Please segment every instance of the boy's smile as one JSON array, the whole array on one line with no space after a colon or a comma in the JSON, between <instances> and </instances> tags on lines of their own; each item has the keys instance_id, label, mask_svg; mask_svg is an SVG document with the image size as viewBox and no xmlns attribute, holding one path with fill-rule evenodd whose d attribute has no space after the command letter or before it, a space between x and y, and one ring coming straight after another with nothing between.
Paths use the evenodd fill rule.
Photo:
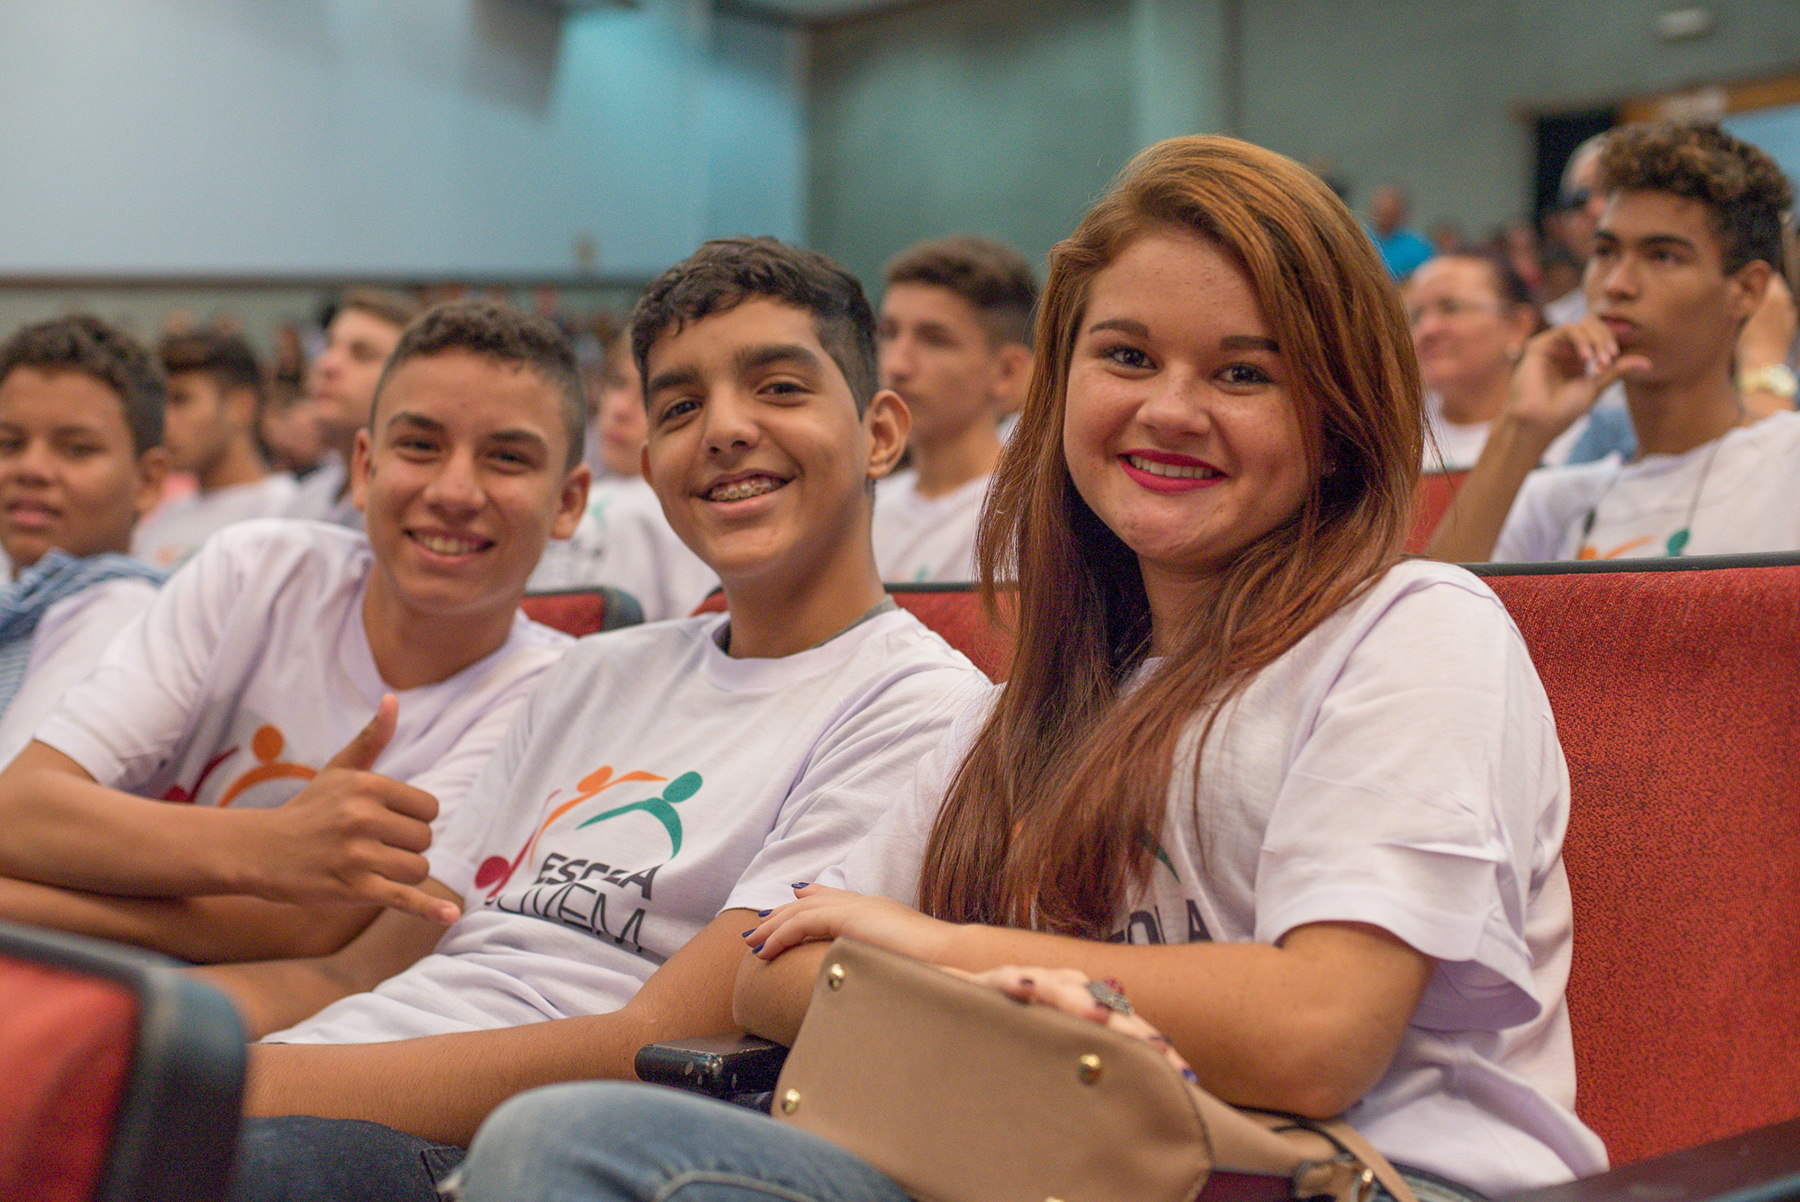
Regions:
<instances>
[{"instance_id":1,"label":"boy's smile","mask_svg":"<svg viewBox=\"0 0 1800 1202\"><path fill-rule=\"evenodd\" d=\"M849 564L868 565L869 480L886 472L896 398L883 393L871 404L872 419L860 417L844 373L820 343L812 314L776 300L754 297L661 337L649 350L646 394L650 430L644 453L645 472L676 532L727 584L761 578L798 583L829 578Z\"/></svg>"},{"instance_id":2,"label":"boy's smile","mask_svg":"<svg viewBox=\"0 0 1800 1202\"><path fill-rule=\"evenodd\" d=\"M108 552L126 553L134 522L159 500L162 450L136 455L120 396L100 380L81 371L17 367L0 382L0 540L16 571L32 564L53 547L79 557Z\"/></svg>"},{"instance_id":3,"label":"boy's smile","mask_svg":"<svg viewBox=\"0 0 1800 1202\"><path fill-rule=\"evenodd\" d=\"M422 613L491 613L508 619L548 536L567 537L585 505L585 469L565 470L567 440L557 390L531 369L456 350L407 360L393 372L379 398L373 430L358 433L353 476L354 494L363 511L379 570L370 588L397 608Z\"/></svg>"}]
</instances>

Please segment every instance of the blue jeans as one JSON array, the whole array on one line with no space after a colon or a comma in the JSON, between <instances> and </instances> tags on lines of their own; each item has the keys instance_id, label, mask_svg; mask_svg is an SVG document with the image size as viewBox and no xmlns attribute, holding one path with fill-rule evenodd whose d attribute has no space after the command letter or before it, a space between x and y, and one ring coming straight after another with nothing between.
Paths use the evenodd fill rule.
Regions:
<instances>
[{"instance_id":1,"label":"blue jeans","mask_svg":"<svg viewBox=\"0 0 1800 1202\"><path fill-rule=\"evenodd\" d=\"M482 1126L457 1177L461 1202L597 1202L604 1199L662 1202L909 1202L898 1186L862 1160L814 1136L752 1110L658 1086L611 1082L587 1082L537 1089L503 1104Z\"/></svg>"},{"instance_id":2,"label":"blue jeans","mask_svg":"<svg viewBox=\"0 0 1800 1202\"><path fill-rule=\"evenodd\" d=\"M452 1176L455 1199L464 1202L909 1202L901 1188L861 1159L803 1131L744 1108L661 1087L611 1082L584 1082L539 1089L516 1097L494 1112L478 1132L464 1163ZM1423 1202L1484 1202L1479 1194L1425 1173L1402 1171Z\"/></svg>"},{"instance_id":3,"label":"blue jeans","mask_svg":"<svg viewBox=\"0 0 1800 1202\"><path fill-rule=\"evenodd\" d=\"M463 1149L433 1142L373 1122L297 1116L246 1119L241 1132L231 1202L441 1202L435 1186L464 1157Z\"/></svg>"}]
</instances>

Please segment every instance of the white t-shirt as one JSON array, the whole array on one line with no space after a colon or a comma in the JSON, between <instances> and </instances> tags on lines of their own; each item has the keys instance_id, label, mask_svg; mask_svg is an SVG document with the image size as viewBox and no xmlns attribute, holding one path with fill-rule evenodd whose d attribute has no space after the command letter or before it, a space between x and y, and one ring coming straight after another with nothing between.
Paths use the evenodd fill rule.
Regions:
<instances>
[{"instance_id":1,"label":"white t-shirt","mask_svg":"<svg viewBox=\"0 0 1800 1202\"><path fill-rule=\"evenodd\" d=\"M69 756L100 782L146 796L221 806L273 807L290 799L368 722L388 688L375 665L362 618L362 602L374 561L366 540L356 532L317 523L275 519L240 523L218 533L165 584L148 611L123 631L99 668L67 693L35 737ZM448 822L533 683L573 641L519 615L502 647L440 683L398 691L398 728L372 770L431 792L441 805L434 833Z\"/></svg>"},{"instance_id":2,"label":"white t-shirt","mask_svg":"<svg viewBox=\"0 0 1800 1202\"><path fill-rule=\"evenodd\" d=\"M964 582L976 579L975 544L980 510L991 476L983 475L941 496L927 498L917 491L917 472L909 468L878 481L871 535L881 579L892 582Z\"/></svg>"},{"instance_id":3,"label":"white t-shirt","mask_svg":"<svg viewBox=\"0 0 1800 1202\"><path fill-rule=\"evenodd\" d=\"M1425 471L1457 471L1471 468L1480 454L1492 425L1491 420L1471 423L1453 423L1443 416L1440 397L1433 392L1425 397L1428 434L1425 447L1424 464Z\"/></svg>"},{"instance_id":4,"label":"white t-shirt","mask_svg":"<svg viewBox=\"0 0 1800 1202\"><path fill-rule=\"evenodd\" d=\"M295 501L298 486L293 477L284 473L272 473L255 482L180 497L164 503L138 525L133 534L131 553L160 567L171 568L185 560L215 531L236 522L284 515Z\"/></svg>"},{"instance_id":5,"label":"white t-shirt","mask_svg":"<svg viewBox=\"0 0 1800 1202\"><path fill-rule=\"evenodd\" d=\"M571 539L550 541L526 591L536 593L605 585L625 590L639 602L647 622L687 616L718 584L717 575L682 542L670 526L652 487L641 478L611 478L591 486L588 507Z\"/></svg>"},{"instance_id":6,"label":"white t-shirt","mask_svg":"<svg viewBox=\"0 0 1800 1202\"><path fill-rule=\"evenodd\" d=\"M439 858L433 875L465 900L465 912L430 956L367 993L341 1000L300 1025L268 1037L277 1042L370 1042L608 1012L621 1007L665 960L723 911L816 877L910 787L920 757L943 737L955 715L986 681L965 659L905 612L886 612L817 647L777 659L732 659L715 642L724 614L637 627L582 640L534 694L476 787L484 801L442 839L464 859Z\"/></svg>"},{"instance_id":7,"label":"white t-shirt","mask_svg":"<svg viewBox=\"0 0 1800 1202\"><path fill-rule=\"evenodd\" d=\"M1522 640L1500 602L1475 577L1449 565L1407 560L1257 676L1214 727L1202 759L1204 815L1197 827L1191 731L1177 762L1159 857L1149 886L1119 918L1117 937L1142 944L1202 940L1274 943L1301 924L1363 922L1391 932L1438 963L1387 1073L1345 1116L1385 1154L1496 1195L1604 1169L1605 1148L1572 1112L1576 1081L1564 990L1570 955L1571 903L1560 851L1569 809L1567 774L1550 707ZM926 837L947 778L986 714L977 705L920 773L921 794L888 814L822 882L914 903ZM784 899L773 890L745 898L760 909Z\"/></svg>"},{"instance_id":8,"label":"white t-shirt","mask_svg":"<svg viewBox=\"0 0 1800 1202\"><path fill-rule=\"evenodd\" d=\"M1647 455L1627 466L1615 455L1587 464L1534 471L1525 480L1497 540L1492 559L1503 562L1599 558L1630 558L1800 550L1800 413L1782 412L1727 432L1723 437L1679 455ZM1675 536L1688 530L1684 543Z\"/></svg>"},{"instance_id":9,"label":"white t-shirt","mask_svg":"<svg viewBox=\"0 0 1800 1202\"><path fill-rule=\"evenodd\" d=\"M336 452L328 452L320 466L298 481L292 501L280 516L324 522L357 530L364 529L363 515L355 507L347 488L348 466Z\"/></svg>"},{"instance_id":10,"label":"white t-shirt","mask_svg":"<svg viewBox=\"0 0 1800 1202\"><path fill-rule=\"evenodd\" d=\"M100 661L117 634L152 603L158 586L141 577L119 577L100 582L55 603L46 610L35 631L23 683L0 719L0 767L10 762L31 739L40 723L51 713L66 690L86 677Z\"/></svg>"}]
</instances>

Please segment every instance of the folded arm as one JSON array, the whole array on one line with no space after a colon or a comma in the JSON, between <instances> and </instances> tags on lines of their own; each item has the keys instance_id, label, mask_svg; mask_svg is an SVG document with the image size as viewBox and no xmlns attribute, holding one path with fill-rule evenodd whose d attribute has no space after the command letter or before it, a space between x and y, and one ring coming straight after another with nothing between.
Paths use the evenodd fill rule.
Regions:
<instances>
[{"instance_id":1,"label":"folded arm","mask_svg":"<svg viewBox=\"0 0 1800 1202\"><path fill-rule=\"evenodd\" d=\"M0 877L0 918L143 947L195 963L215 963L330 954L347 944L380 912L377 907L325 903L309 906L268 902L248 896L209 896L158 898L120 897Z\"/></svg>"},{"instance_id":2,"label":"folded arm","mask_svg":"<svg viewBox=\"0 0 1800 1202\"><path fill-rule=\"evenodd\" d=\"M735 996L737 1018L748 1031L791 1043L804 1014L822 947L814 941L848 935L941 965L976 973L1013 964L1071 969L1120 982L1140 1015L1165 1033L1210 1090L1228 1101L1320 1117L1338 1115L1372 1086L1387 1069L1428 981L1434 961L1382 930L1358 923L1315 923L1294 929L1276 946L1252 943L1131 944L1106 943L1011 929L938 922L896 902L811 887L800 902L777 911L748 938L762 944L761 962L741 968Z\"/></svg>"},{"instance_id":3,"label":"folded arm","mask_svg":"<svg viewBox=\"0 0 1800 1202\"><path fill-rule=\"evenodd\" d=\"M731 1014L731 985L735 968L746 952L740 934L757 921L751 910L730 910L719 916L657 970L629 1003L612 1013L384 1043L352 1045L265 1044L253 1047L246 1109L251 1115L300 1114L371 1120L441 1142L466 1145L483 1118L503 1100L527 1088L569 1080L596 1078L634 1079L633 1060L640 1046L663 1038L736 1031Z\"/></svg>"},{"instance_id":4,"label":"folded arm","mask_svg":"<svg viewBox=\"0 0 1800 1202\"><path fill-rule=\"evenodd\" d=\"M398 907L446 923L456 914L416 887L429 875L425 856L438 803L431 794L367 770L393 733L398 706L390 694L373 719L300 793L278 808L238 810L155 801L101 785L75 760L45 743L32 741L0 775L0 822L9 834L0 844L0 875L71 889L129 897L186 897L242 893L277 902L359 902Z\"/></svg>"},{"instance_id":5,"label":"folded arm","mask_svg":"<svg viewBox=\"0 0 1800 1202\"><path fill-rule=\"evenodd\" d=\"M195 968L193 973L224 991L238 1008L252 1039L291 1026L339 999L371 989L430 953L445 932L440 924L391 909L382 911L353 940L329 954L293 959L275 959ZM460 901L454 893L435 880L427 880L421 892L456 906Z\"/></svg>"}]
</instances>

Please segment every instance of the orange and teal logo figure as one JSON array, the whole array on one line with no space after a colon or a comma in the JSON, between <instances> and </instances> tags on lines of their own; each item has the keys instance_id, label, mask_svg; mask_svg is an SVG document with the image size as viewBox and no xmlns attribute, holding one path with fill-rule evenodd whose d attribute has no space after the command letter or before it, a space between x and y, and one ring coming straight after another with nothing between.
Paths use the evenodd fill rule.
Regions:
<instances>
[{"instance_id":1,"label":"orange and teal logo figure","mask_svg":"<svg viewBox=\"0 0 1800 1202\"><path fill-rule=\"evenodd\" d=\"M699 774L689 771L668 782L660 796L628 804L586 820L578 825L579 829L635 811L646 811L659 820L668 832L672 842L671 857L679 853L682 841L682 823L673 805L693 796L701 788L702 780Z\"/></svg>"},{"instance_id":2,"label":"orange and teal logo figure","mask_svg":"<svg viewBox=\"0 0 1800 1202\"><path fill-rule=\"evenodd\" d=\"M580 824L584 826L636 810L645 810L659 819L669 833L675 851L679 850L682 839L682 825L672 806L694 795L702 784L698 773L685 773L674 780L644 771L631 771L614 778L612 766L601 766L578 782L576 796L558 806L546 818L510 862L503 856L492 856L482 862L476 874L475 886L488 889L489 899L498 895L518 869L528 858L533 848L550 825L577 805L614 786L635 781L668 784L659 797L616 808Z\"/></svg>"}]
</instances>

